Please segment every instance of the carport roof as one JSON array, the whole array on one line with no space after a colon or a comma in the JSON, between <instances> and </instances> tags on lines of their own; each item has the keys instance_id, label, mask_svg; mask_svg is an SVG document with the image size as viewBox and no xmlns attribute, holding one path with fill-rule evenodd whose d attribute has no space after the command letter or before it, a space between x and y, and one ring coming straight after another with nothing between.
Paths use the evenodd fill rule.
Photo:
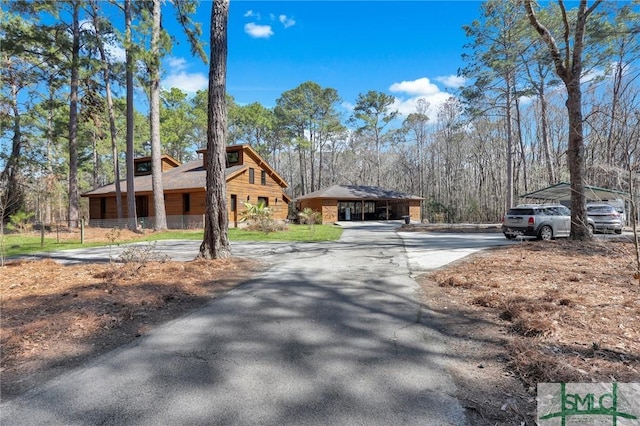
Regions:
<instances>
[{"instance_id":1,"label":"carport roof","mask_svg":"<svg viewBox=\"0 0 640 426\"><path fill-rule=\"evenodd\" d=\"M313 199L329 199L352 200L423 200L422 197L415 196L397 191L390 190L375 186L353 185L335 185L313 192L297 198L295 201Z\"/></svg>"},{"instance_id":2,"label":"carport roof","mask_svg":"<svg viewBox=\"0 0 640 426\"><path fill-rule=\"evenodd\" d=\"M565 182L562 182L543 189L519 196L522 198L549 200L558 201L571 199L571 187L569 183ZM590 200L606 200L614 198L629 198L629 194L625 192L592 186L588 185L584 185L586 198Z\"/></svg>"}]
</instances>

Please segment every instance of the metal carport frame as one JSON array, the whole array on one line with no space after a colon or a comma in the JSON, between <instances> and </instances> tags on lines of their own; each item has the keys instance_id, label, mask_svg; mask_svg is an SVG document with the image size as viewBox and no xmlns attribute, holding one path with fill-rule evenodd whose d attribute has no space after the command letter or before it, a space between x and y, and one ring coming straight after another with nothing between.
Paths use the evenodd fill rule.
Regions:
<instances>
[{"instance_id":1,"label":"metal carport frame","mask_svg":"<svg viewBox=\"0 0 640 426\"><path fill-rule=\"evenodd\" d=\"M571 185L565 181L551 186L519 196L524 199L533 199L554 201L557 202L571 200ZM585 197L590 201L606 201L612 199L619 199L628 200L630 197L628 193L622 191L614 190L588 185L584 185L585 193Z\"/></svg>"}]
</instances>

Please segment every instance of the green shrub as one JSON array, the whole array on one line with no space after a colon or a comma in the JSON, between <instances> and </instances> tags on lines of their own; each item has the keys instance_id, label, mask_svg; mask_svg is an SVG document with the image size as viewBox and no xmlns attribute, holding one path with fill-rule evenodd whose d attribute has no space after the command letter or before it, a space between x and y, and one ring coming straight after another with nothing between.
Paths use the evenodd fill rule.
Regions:
<instances>
[{"instance_id":1,"label":"green shrub","mask_svg":"<svg viewBox=\"0 0 640 426\"><path fill-rule=\"evenodd\" d=\"M244 203L245 209L241 214L241 222L247 222L247 226L246 229L254 231L259 231L268 234L268 233L286 229L285 225L278 222L272 217L272 211L262 202L255 205L248 202Z\"/></svg>"},{"instance_id":2,"label":"green shrub","mask_svg":"<svg viewBox=\"0 0 640 426\"><path fill-rule=\"evenodd\" d=\"M322 215L320 212L312 210L311 208L306 208L302 210L304 211L298 213L298 217L301 224L306 224L310 225L321 224L322 222Z\"/></svg>"},{"instance_id":3,"label":"green shrub","mask_svg":"<svg viewBox=\"0 0 640 426\"><path fill-rule=\"evenodd\" d=\"M14 214L9 217L9 222L7 225L7 229L21 233L29 231L32 229L32 224L29 220L35 215L32 213L28 213L24 211L20 210Z\"/></svg>"}]
</instances>

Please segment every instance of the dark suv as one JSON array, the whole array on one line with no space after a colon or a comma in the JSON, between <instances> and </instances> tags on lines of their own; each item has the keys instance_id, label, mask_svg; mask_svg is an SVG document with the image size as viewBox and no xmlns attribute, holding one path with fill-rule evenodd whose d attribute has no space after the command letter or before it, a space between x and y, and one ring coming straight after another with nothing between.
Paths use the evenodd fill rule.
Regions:
<instances>
[{"instance_id":1,"label":"dark suv","mask_svg":"<svg viewBox=\"0 0 640 426\"><path fill-rule=\"evenodd\" d=\"M507 214L503 217L501 229L507 239L513 239L519 236L532 236L542 240L549 240L556 237L568 237L570 234L571 213L569 208L559 204L546 205L534 204L522 204L508 210Z\"/></svg>"}]
</instances>

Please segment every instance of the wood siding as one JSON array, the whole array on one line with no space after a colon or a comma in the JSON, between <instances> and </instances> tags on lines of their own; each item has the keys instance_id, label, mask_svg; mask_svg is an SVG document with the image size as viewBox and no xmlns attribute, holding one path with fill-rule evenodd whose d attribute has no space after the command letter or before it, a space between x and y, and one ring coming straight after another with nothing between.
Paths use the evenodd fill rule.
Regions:
<instances>
[{"instance_id":1,"label":"wood siding","mask_svg":"<svg viewBox=\"0 0 640 426\"><path fill-rule=\"evenodd\" d=\"M410 219L414 221L421 221L421 201L419 200L410 200L409 203L409 211Z\"/></svg>"},{"instance_id":2,"label":"wood siding","mask_svg":"<svg viewBox=\"0 0 640 426\"><path fill-rule=\"evenodd\" d=\"M240 219L241 213L245 210L244 203L257 204L260 197L268 200L268 207L272 210L274 219L284 221L288 215L288 203L284 200L282 182L277 175L269 173L271 170L262 159L253 155L250 150L243 150L238 148L241 152L241 159L247 167L243 171L227 180L226 186L227 200L227 208L230 226L236 226L235 218ZM176 190L164 193L166 216L194 216L201 217L206 211L206 191L201 188L195 189ZM117 219L116 203L114 194L90 196L89 209L90 218L96 220L110 220ZM136 193L136 197L147 197L148 217L155 217L152 193ZM232 209L231 198L232 194L236 196L237 204L237 210L234 215ZM249 184L249 168L253 168L255 172L255 179L253 184ZM122 194L125 218L128 217L127 208L126 194ZM184 194L189 194L189 210L185 212L184 199ZM264 169L266 176L262 185L261 173ZM101 199L105 200L103 205Z\"/></svg>"},{"instance_id":3,"label":"wood siding","mask_svg":"<svg viewBox=\"0 0 640 426\"><path fill-rule=\"evenodd\" d=\"M274 219L279 220L286 220L288 213L288 205L283 199L282 188L268 173L266 177L266 185L262 185L259 173L262 169L252 160L250 156L245 155L245 164L256 171L257 176L253 184L249 184L249 173L248 168L227 182L226 193L227 191L229 217L231 222L233 222L233 216L231 210L231 194L236 195L238 206L238 216L244 209L244 203L248 202L254 205L258 203L258 198L261 197L268 199L268 207L272 210Z\"/></svg>"},{"instance_id":4,"label":"wood siding","mask_svg":"<svg viewBox=\"0 0 640 426\"><path fill-rule=\"evenodd\" d=\"M323 200L322 211L322 223L332 223L338 221L338 213L337 200Z\"/></svg>"}]
</instances>

